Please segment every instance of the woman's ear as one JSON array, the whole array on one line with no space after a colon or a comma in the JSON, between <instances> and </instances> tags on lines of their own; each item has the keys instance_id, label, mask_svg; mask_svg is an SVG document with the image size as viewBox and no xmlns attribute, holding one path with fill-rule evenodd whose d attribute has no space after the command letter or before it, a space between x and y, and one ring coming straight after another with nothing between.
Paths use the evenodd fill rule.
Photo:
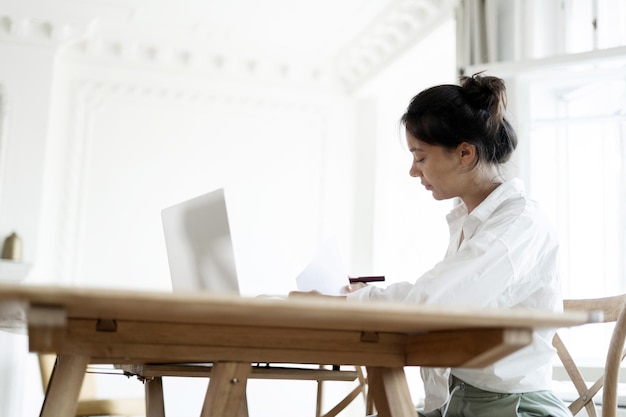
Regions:
<instances>
[{"instance_id":1,"label":"woman's ear","mask_svg":"<svg viewBox=\"0 0 626 417\"><path fill-rule=\"evenodd\" d=\"M463 142L457 146L457 154L459 158L461 165L466 166L471 166L475 164L478 157L476 146L467 142Z\"/></svg>"}]
</instances>

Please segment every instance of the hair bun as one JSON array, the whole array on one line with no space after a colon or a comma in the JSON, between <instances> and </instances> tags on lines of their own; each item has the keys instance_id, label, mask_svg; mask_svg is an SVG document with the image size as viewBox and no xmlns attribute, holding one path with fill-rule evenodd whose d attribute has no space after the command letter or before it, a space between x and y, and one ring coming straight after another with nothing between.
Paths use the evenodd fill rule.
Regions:
<instances>
[{"instance_id":1,"label":"hair bun","mask_svg":"<svg viewBox=\"0 0 626 417\"><path fill-rule=\"evenodd\" d=\"M461 86L467 100L470 105L477 109L486 111L486 120L491 130L495 131L499 129L504 119L506 108L506 89L504 81L498 77L488 76L482 76L480 72L470 77L466 76L461 79Z\"/></svg>"}]
</instances>

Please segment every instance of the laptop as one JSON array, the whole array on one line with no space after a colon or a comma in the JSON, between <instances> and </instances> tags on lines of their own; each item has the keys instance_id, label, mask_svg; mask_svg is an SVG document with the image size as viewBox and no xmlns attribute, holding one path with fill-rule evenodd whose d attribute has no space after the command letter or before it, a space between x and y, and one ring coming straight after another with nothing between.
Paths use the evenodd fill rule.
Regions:
<instances>
[{"instance_id":1,"label":"laptop","mask_svg":"<svg viewBox=\"0 0 626 417\"><path fill-rule=\"evenodd\" d=\"M224 189L221 188L163 209L161 214L173 292L207 291L217 294L239 294L239 285L237 277L235 259L227 212Z\"/></svg>"},{"instance_id":2,"label":"laptop","mask_svg":"<svg viewBox=\"0 0 626 417\"><path fill-rule=\"evenodd\" d=\"M224 189L220 188L162 210L161 214L173 292L183 292L206 291L216 294L240 294ZM334 239L329 239L320 248L317 254L296 278L297 289L301 291L315 290L328 295L345 295L344 287L347 283L347 275L343 266L337 243ZM285 298L285 295L262 295L271 298Z\"/></svg>"}]
</instances>

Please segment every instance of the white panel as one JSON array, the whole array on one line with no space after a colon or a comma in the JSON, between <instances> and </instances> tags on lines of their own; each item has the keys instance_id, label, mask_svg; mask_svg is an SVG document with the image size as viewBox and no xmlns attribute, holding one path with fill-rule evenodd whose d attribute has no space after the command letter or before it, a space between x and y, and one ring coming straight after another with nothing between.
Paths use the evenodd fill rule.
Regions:
<instances>
[{"instance_id":1,"label":"white panel","mask_svg":"<svg viewBox=\"0 0 626 417\"><path fill-rule=\"evenodd\" d=\"M407 149L404 129L399 121L413 96L432 85L455 82L454 66L455 54L454 21L450 20L409 52L374 83L363 94L377 98L378 107L369 114L364 114L363 118L376 118L375 166L368 169L375 171L375 220L371 245L373 257L368 265L360 266L370 268L358 271L363 274L383 274L387 276L387 283L402 281L412 282L442 258L447 246L448 232L445 217L451 206L451 201L437 202L420 184L420 180L409 176L411 156ZM428 65L423 65L423 57L438 55L438 60Z\"/></svg>"},{"instance_id":2,"label":"white panel","mask_svg":"<svg viewBox=\"0 0 626 417\"><path fill-rule=\"evenodd\" d=\"M83 141L83 167L78 206L80 223L76 243L74 282L81 285L102 285L151 288L169 288L169 280L160 221L160 209L223 185L229 190L232 227L242 291L284 291L292 288L293 279L320 238L321 206L325 120L319 109L298 104L211 97L205 100L193 101L167 96L157 98L107 93L100 97L98 110L90 111L92 122L84 138L73 138Z\"/></svg>"}]
</instances>

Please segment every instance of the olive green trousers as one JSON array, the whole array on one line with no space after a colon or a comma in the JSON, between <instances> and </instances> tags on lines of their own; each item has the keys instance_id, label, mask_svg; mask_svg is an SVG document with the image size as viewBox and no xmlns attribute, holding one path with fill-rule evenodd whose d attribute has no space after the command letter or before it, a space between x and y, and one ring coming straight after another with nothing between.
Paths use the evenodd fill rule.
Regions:
<instances>
[{"instance_id":1,"label":"olive green trousers","mask_svg":"<svg viewBox=\"0 0 626 417\"><path fill-rule=\"evenodd\" d=\"M549 417L571 417L572 415L563 401L550 391L505 394L485 391L472 386L451 375L451 391L452 395L447 408L443 408L426 413L418 412L419 417Z\"/></svg>"}]
</instances>

